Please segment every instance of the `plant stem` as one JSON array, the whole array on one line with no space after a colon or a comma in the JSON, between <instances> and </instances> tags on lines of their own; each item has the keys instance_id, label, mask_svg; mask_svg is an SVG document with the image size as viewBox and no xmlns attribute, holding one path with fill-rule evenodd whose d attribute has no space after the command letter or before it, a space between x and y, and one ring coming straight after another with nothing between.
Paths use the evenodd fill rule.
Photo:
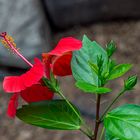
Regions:
<instances>
[{"instance_id":1,"label":"plant stem","mask_svg":"<svg viewBox=\"0 0 140 140\"><path fill-rule=\"evenodd\" d=\"M60 98L63 98L74 112L80 120L87 130L87 132L81 129L79 130L91 139L93 136L91 131L88 127L83 119L82 119L73 106L69 101L68 99L67 101L67 99L63 94L61 91L56 92L62 97Z\"/></svg>"},{"instance_id":2,"label":"plant stem","mask_svg":"<svg viewBox=\"0 0 140 140\"><path fill-rule=\"evenodd\" d=\"M60 97L66 101L66 102L70 107L76 115L80 120L85 127L87 131L84 130L80 128L79 130L84 134L91 139L93 136L91 129L86 125L85 121L84 121L76 110L70 102L63 94L60 90L59 88L55 88L54 91L60 96L62 96ZM44 80L43 80L45 85L47 86L48 85L46 81Z\"/></svg>"},{"instance_id":3,"label":"plant stem","mask_svg":"<svg viewBox=\"0 0 140 140\"><path fill-rule=\"evenodd\" d=\"M58 93L61 97L62 98L64 99L74 112L81 121L83 122L83 120L77 112L72 105L62 93L61 91L58 91Z\"/></svg>"},{"instance_id":4,"label":"plant stem","mask_svg":"<svg viewBox=\"0 0 140 140\"><path fill-rule=\"evenodd\" d=\"M104 125L101 132L101 134L99 140L102 140L105 129Z\"/></svg>"},{"instance_id":5,"label":"plant stem","mask_svg":"<svg viewBox=\"0 0 140 140\"><path fill-rule=\"evenodd\" d=\"M110 109L112 106L117 100L126 90L124 89L122 89L119 93L114 99L111 104L108 105L110 106L108 106L103 114L100 119L100 122L104 120L103 119L106 114Z\"/></svg>"},{"instance_id":6,"label":"plant stem","mask_svg":"<svg viewBox=\"0 0 140 140\"><path fill-rule=\"evenodd\" d=\"M99 95L101 94L97 95L97 99L96 108L96 119L94 133L94 138L90 140L96 140L97 139L98 131L100 123L100 115L99 117L100 109L100 103L101 95Z\"/></svg>"},{"instance_id":7,"label":"plant stem","mask_svg":"<svg viewBox=\"0 0 140 140\"><path fill-rule=\"evenodd\" d=\"M92 136L90 135L88 135L90 134L82 129L79 130L84 134L90 139L92 139Z\"/></svg>"}]
</instances>

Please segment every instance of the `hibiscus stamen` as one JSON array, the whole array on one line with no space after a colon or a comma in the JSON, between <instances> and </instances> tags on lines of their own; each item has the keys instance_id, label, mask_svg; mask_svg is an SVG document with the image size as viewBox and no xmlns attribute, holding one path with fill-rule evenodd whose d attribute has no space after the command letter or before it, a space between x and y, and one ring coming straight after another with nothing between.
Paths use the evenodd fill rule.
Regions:
<instances>
[{"instance_id":1,"label":"hibiscus stamen","mask_svg":"<svg viewBox=\"0 0 140 140\"><path fill-rule=\"evenodd\" d=\"M2 32L1 34L0 32L0 37L4 39L1 39L0 41L5 47L9 49L9 48L16 54L25 62L30 66L33 67L33 65L21 54L18 50L20 49L16 48L16 43L15 45L14 40L11 36L7 35L7 33L6 32Z\"/></svg>"}]
</instances>

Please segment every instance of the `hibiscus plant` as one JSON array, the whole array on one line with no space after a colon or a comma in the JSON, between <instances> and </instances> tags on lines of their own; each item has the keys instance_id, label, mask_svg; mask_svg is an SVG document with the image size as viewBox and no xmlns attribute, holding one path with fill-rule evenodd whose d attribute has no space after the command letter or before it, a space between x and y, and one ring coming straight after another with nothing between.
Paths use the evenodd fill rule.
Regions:
<instances>
[{"instance_id":1,"label":"hibiscus plant","mask_svg":"<svg viewBox=\"0 0 140 140\"><path fill-rule=\"evenodd\" d=\"M100 110L101 101L101 97L107 94L113 92L111 88L107 87L107 83L113 80L122 76L132 68L132 64L117 64L116 60L112 59L112 56L116 50L116 45L114 41L110 41L106 46L106 48L101 47L96 41L91 41L85 34L82 41L76 39L72 37L68 37L61 39L55 48L51 51L47 53L42 53L42 60L35 58L34 60L34 64L30 63L18 50L14 41L12 37L5 32L0 34L1 42L4 46L8 48L22 59L30 66L30 69L25 73L19 76L6 76L3 81L3 87L4 91L12 95L9 101L7 112L7 115L11 118L17 117L24 122L35 126L44 128L48 129L61 130L78 130L87 136L91 140L104 140L140 140L140 106L132 104L126 104L112 110L112 106L124 93L128 91L133 90L137 82L137 76L135 75L130 76L125 80L120 92L114 97L102 114ZM72 74L76 82L75 86L80 89L83 93L96 95L96 105L95 124L93 131L88 125L82 116L79 109L71 102L68 100L62 92L59 83L57 79L58 76L67 76ZM20 98L24 100L23 105L18 107L18 99ZM53 98L55 93L59 98ZM99 130L102 123L102 131ZM87 102L86 98L84 102Z\"/></svg>"}]
</instances>

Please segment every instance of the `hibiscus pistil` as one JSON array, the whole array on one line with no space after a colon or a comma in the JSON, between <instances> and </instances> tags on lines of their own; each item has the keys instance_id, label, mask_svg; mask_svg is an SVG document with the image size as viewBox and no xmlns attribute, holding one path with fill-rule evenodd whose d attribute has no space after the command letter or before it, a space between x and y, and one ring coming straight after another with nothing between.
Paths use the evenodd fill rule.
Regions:
<instances>
[{"instance_id":1,"label":"hibiscus pistil","mask_svg":"<svg viewBox=\"0 0 140 140\"><path fill-rule=\"evenodd\" d=\"M16 44L14 43L14 39L5 32L4 32L0 34L0 37L3 39L0 40L3 45L7 48L9 48L16 54L25 62L30 66L33 67L33 65L21 54L18 50L18 48L16 48Z\"/></svg>"}]
</instances>

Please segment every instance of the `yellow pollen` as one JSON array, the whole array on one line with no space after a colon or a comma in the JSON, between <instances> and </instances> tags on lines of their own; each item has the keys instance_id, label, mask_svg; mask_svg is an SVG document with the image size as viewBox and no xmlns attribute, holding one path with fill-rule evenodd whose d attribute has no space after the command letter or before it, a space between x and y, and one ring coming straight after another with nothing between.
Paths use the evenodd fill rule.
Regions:
<instances>
[{"instance_id":1,"label":"yellow pollen","mask_svg":"<svg viewBox=\"0 0 140 140\"><path fill-rule=\"evenodd\" d=\"M16 48L16 43L14 41L13 37L12 37L8 35L5 36L6 38L13 46L15 48L18 50L20 49ZM0 41L3 45L5 47L9 50L11 50L10 46L9 45L6 41L7 40L1 39L0 40Z\"/></svg>"}]
</instances>

